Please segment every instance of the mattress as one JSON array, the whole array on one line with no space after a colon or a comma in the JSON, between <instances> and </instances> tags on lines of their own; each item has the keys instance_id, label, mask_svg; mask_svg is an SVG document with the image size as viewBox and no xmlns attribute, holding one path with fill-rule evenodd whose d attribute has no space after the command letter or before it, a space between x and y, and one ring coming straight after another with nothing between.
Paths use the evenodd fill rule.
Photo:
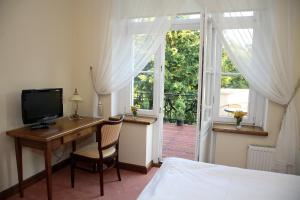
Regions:
<instances>
[{"instance_id":1,"label":"mattress","mask_svg":"<svg viewBox=\"0 0 300 200\"><path fill-rule=\"evenodd\" d=\"M270 200L300 200L300 176L253 170L224 166L199 162L178 158L167 158L161 167L139 196L137 200L197 200Z\"/></svg>"}]
</instances>

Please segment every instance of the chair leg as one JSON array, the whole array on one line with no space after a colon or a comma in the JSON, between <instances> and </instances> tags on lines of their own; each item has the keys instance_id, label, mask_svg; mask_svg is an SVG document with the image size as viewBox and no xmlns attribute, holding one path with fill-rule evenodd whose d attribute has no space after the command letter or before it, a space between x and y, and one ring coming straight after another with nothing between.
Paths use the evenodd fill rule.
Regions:
<instances>
[{"instance_id":1,"label":"chair leg","mask_svg":"<svg viewBox=\"0 0 300 200\"><path fill-rule=\"evenodd\" d=\"M118 154L116 157L116 165L115 163L118 177L118 180L121 181L121 177L120 172L119 163Z\"/></svg>"},{"instance_id":2,"label":"chair leg","mask_svg":"<svg viewBox=\"0 0 300 200\"><path fill-rule=\"evenodd\" d=\"M103 180L103 162L101 161L96 165L98 166L98 170L100 179L100 191L102 197L104 195Z\"/></svg>"},{"instance_id":3,"label":"chair leg","mask_svg":"<svg viewBox=\"0 0 300 200\"><path fill-rule=\"evenodd\" d=\"M75 170L76 162L74 157L71 153L70 157L71 161L71 187L74 188L74 182Z\"/></svg>"},{"instance_id":4,"label":"chair leg","mask_svg":"<svg viewBox=\"0 0 300 200\"><path fill-rule=\"evenodd\" d=\"M94 173L97 172L97 162L93 162L95 163L92 163L92 170Z\"/></svg>"}]
</instances>

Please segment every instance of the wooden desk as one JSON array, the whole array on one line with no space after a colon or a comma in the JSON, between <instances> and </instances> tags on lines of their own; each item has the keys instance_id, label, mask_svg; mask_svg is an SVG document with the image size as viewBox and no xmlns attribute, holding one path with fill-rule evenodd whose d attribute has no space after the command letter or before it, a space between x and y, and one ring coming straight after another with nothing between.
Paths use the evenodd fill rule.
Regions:
<instances>
[{"instance_id":1,"label":"wooden desk","mask_svg":"<svg viewBox=\"0 0 300 200\"><path fill-rule=\"evenodd\" d=\"M32 130L28 127L25 127L13 130L7 132L8 135L14 137L15 141L15 148L18 174L19 188L20 196L23 197L23 181L22 150L22 146L26 146L44 151L47 186L47 191L48 199L51 200L52 198L52 166L51 162L52 156L52 150L56 149L62 145L67 143L72 142L72 150L75 151L76 149L76 140L82 138L86 137L92 134L97 131L98 124L99 124L104 120L98 118L84 117L78 120L71 120L65 117L56 120L56 124L51 126L49 129L40 129Z\"/></svg>"}]
</instances>

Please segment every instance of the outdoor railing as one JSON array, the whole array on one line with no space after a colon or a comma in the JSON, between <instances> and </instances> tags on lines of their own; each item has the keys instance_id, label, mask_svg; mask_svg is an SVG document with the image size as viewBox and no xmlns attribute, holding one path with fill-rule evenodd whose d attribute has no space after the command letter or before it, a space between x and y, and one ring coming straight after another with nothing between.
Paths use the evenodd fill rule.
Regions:
<instances>
[{"instance_id":1,"label":"outdoor railing","mask_svg":"<svg viewBox=\"0 0 300 200\"><path fill-rule=\"evenodd\" d=\"M170 122L175 122L176 120L176 110L175 103L178 98L184 99L183 100L183 101L185 105L185 111L184 122L188 124L192 124L196 123L197 117L197 94L195 93L185 94L181 94L165 93L164 100L164 120Z\"/></svg>"},{"instance_id":2,"label":"outdoor railing","mask_svg":"<svg viewBox=\"0 0 300 200\"><path fill-rule=\"evenodd\" d=\"M165 93L164 96L164 121L171 122L176 122L176 110L175 103L178 98L182 99L185 105L185 111L184 122L188 124L192 124L196 123L197 117L197 93L183 94ZM135 92L134 95L134 103L135 105L139 105L141 109L153 109L153 93L149 92Z\"/></svg>"},{"instance_id":3,"label":"outdoor railing","mask_svg":"<svg viewBox=\"0 0 300 200\"><path fill-rule=\"evenodd\" d=\"M151 92L144 92L140 91L142 92L135 92L133 96L134 104L134 105L138 105L140 108L141 109L152 110L153 108L153 93Z\"/></svg>"}]
</instances>

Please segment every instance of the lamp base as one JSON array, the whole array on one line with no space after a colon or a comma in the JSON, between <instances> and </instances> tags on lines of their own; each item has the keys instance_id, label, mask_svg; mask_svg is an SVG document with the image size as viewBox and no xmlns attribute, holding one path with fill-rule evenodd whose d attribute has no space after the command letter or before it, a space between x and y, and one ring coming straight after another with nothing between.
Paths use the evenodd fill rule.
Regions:
<instances>
[{"instance_id":1,"label":"lamp base","mask_svg":"<svg viewBox=\"0 0 300 200\"><path fill-rule=\"evenodd\" d=\"M81 115L79 115L76 113L72 115L69 117L73 120L83 119L79 116Z\"/></svg>"}]
</instances>

